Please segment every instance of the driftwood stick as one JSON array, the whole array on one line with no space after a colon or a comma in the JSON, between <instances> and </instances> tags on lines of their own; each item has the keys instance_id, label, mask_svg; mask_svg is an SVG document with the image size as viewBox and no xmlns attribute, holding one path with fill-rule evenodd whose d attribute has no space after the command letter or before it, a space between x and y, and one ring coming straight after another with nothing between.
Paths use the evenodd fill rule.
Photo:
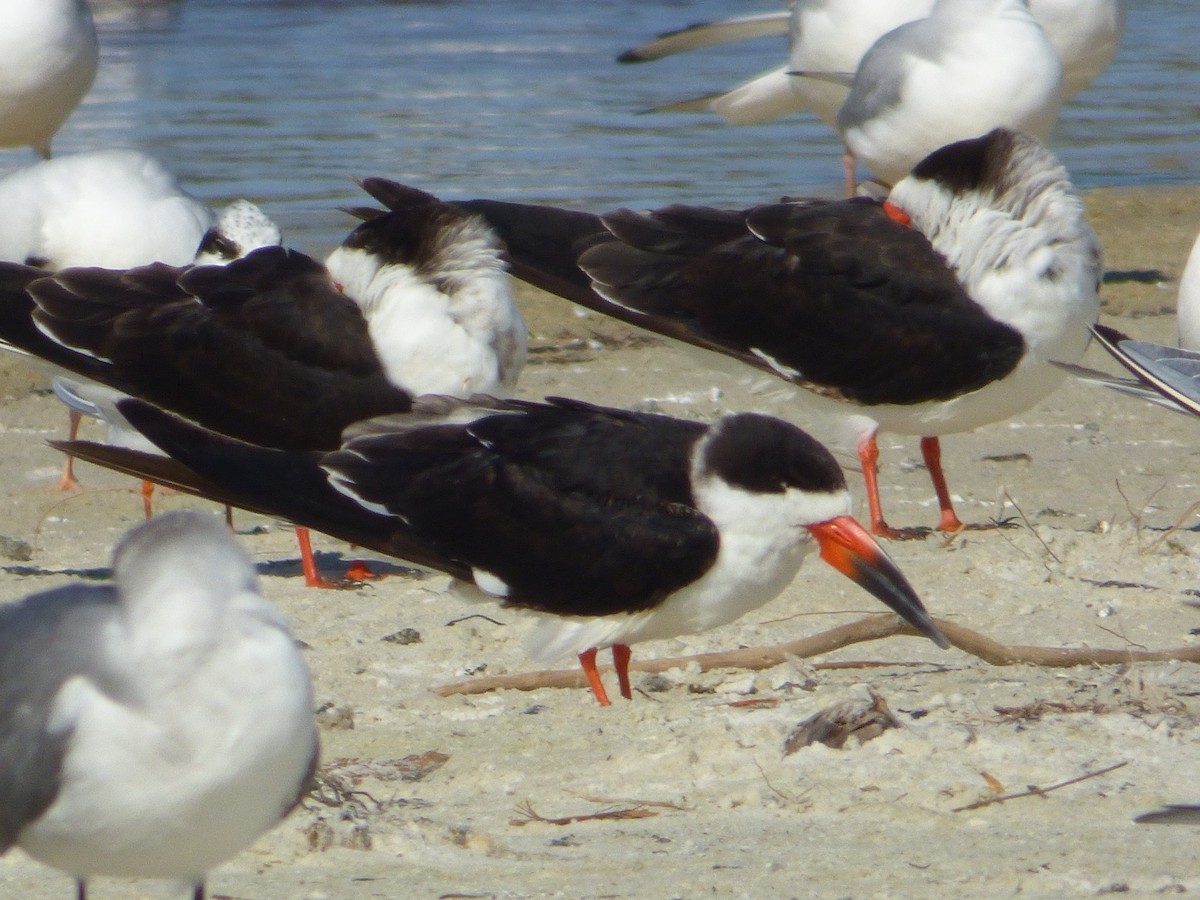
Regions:
<instances>
[{"instance_id":1,"label":"driftwood stick","mask_svg":"<svg viewBox=\"0 0 1200 900\"><path fill-rule=\"evenodd\" d=\"M718 668L737 668L757 671L773 667L793 658L809 658L859 643L899 635L919 635L917 631L897 617L888 613L869 617L788 643L681 657L633 661L630 670L654 673L696 665L702 671ZM1200 646L1189 646L1157 651L1129 649L1061 648L1028 646L1007 646L968 628L940 619L934 620L953 646L992 665L1001 666L1023 664L1047 667L1064 667L1162 661L1200 662ZM475 694L501 689L532 690L545 687L562 688L582 688L587 686L581 670L571 669L538 671L480 678L440 686L432 689L436 695Z\"/></svg>"}]
</instances>

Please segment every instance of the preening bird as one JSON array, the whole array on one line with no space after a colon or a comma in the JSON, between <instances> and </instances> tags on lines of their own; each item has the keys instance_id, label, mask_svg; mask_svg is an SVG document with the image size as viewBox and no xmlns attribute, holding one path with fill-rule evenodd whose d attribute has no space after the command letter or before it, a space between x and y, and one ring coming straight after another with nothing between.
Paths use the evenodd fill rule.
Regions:
<instances>
[{"instance_id":1,"label":"preening bird","mask_svg":"<svg viewBox=\"0 0 1200 900\"><path fill-rule=\"evenodd\" d=\"M177 512L153 519L130 532L115 551L113 584L71 584L0 608L0 853L16 845L33 857L76 878L79 900L86 900L87 880L96 876L170 879L187 883L195 900L203 900L205 873L242 850L295 807L315 770L318 746L309 673L285 619L260 593L253 562L220 521L196 512Z\"/></svg>"}]
</instances>

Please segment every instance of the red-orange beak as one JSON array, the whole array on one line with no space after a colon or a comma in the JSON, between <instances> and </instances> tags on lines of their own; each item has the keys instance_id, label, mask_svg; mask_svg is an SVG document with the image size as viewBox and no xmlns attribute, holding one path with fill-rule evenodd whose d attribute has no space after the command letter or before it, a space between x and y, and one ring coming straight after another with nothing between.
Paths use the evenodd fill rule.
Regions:
<instances>
[{"instance_id":1,"label":"red-orange beak","mask_svg":"<svg viewBox=\"0 0 1200 900\"><path fill-rule=\"evenodd\" d=\"M848 514L808 527L820 546L820 557L887 605L941 648L948 649L950 644L934 623L914 590L894 562L887 555L865 528Z\"/></svg>"}]
</instances>

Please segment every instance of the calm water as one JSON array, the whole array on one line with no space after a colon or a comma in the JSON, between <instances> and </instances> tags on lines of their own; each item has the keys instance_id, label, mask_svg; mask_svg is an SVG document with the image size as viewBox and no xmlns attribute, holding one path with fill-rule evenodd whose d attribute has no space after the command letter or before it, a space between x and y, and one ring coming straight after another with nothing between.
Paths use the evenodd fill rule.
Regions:
<instances>
[{"instance_id":1,"label":"calm water","mask_svg":"<svg viewBox=\"0 0 1200 900\"><path fill-rule=\"evenodd\" d=\"M601 208L689 201L737 206L787 193L838 192L840 143L818 121L800 117L751 128L735 128L701 115L638 115L639 110L674 99L723 89L786 60L784 40L765 39L638 66L615 65L614 54L664 30L740 12L770 10L772 1L698 0L448 0L440 3L274 0L185 0L142 4L104 0L98 12L103 56L97 86L55 141L58 153L115 145L139 147L162 158L195 194L215 205L243 195L259 202L280 222L292 245L323 253L344 236L349 221L335 206L359 201L352 176L387 175L448 196L497 196ZM1054 144L1081 186L1195 183L1200 177L1200 5L1195 0L1132 0L1127 35L1113 67L1067 107ZM0 167L10 168L33 160L28 151L0 151Z\"/></svg>"}]
</instances>

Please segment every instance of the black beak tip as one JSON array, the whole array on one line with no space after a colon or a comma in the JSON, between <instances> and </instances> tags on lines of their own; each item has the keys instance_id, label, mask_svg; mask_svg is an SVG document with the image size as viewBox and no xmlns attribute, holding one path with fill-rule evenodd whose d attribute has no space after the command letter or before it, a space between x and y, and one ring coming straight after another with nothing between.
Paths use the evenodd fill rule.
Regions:
<instances>
[{"instance_id":1,"label":"black beak tip","mask_svg":"<svg viewBox=\"0 0 1200 900\"><path fill-rule=\"evenodd\" d=\"M952 645L942 632L932 621L932 619L927 619L927 621L921 629L926 636L941 649L946 650L950 649Z\"/></svg>"}]
</instances>

